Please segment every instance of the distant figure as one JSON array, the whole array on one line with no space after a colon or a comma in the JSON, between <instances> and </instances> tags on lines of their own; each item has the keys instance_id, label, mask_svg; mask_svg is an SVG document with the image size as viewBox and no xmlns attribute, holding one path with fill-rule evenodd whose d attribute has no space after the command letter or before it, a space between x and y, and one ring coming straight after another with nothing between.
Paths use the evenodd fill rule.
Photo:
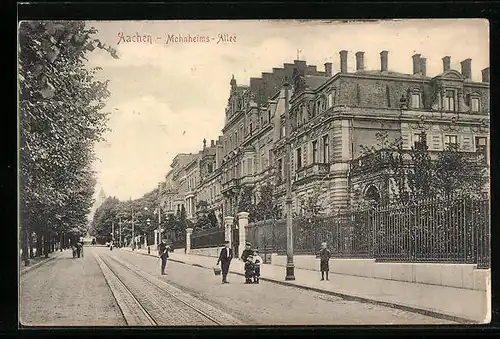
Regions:
<instances>
[{"instance_id":1,"label":"distant figure","mask_svg":"<svg viewBox=\"0 0 500 339\"><path fill-rule=\"evenodd\" d=\"M320 279L323 281L325 277L325 272L326 274L326 280L329 280L328 276L329 270L329 261L331 257L331 252L327 249L327 245L325 241L324 243L323 241L321 250L319 251L320 263L320 269L322 278Z\"/></svg>"},{"instance_id":2,"label":"distant figure","mask_svg":"<svg viewBox=\"0 0 500 339\"><path fill-rule=\"evenodd\" d=\"M82 247L80 242L77 242L76 245L76 254L78 258L80 258L82 250Z\"/></svg>"},{"instance_id":3,"label":"distant figure","mask_svg":"<svg viewBox=\"0 0 500 339\"><path fill-rule=\"evenodd\" d=\"M160 257L162 262L161 265L161 275L166 275L165 270L167 263L168 256L168 252L170 249L170 247L166 245L165 240L161 240L163 241L160 243L158 248L159 252L159 257Z\"/></svg>"},{"instance_id":4,"label":"distant figure","mask_svg":"<svg viewBox=\"0 0 500 339\"><path fill-rule=\"evenodd\" d=\"M221 249L217 263L217 265L221 264L222 278L222 284L226 284L230 282L227 281L227 277L229 269L230 263L233 257L233 252L231 248L229 248L229 241L225 241L225 247Z\"/></svg>"},{"instance_id":5,"label":"distant figure","mask_svg":"<svg viewBox=\"0 0 500 339\"><path fill-rule=\"evenodd\" d=\"M96 239L95 238L91 240L93 241L91 242L92 246L95 246L96 244Z\"/></svg>"},{"instance_id":6,"label":"distant figure","mask_svg":"<svg viewBox=\"0 0 500 339\"><path fill-rule=\"evenodd\" d=\"M253 283L259 284L260 272L260 266L263 262L263 261L259 254L257 249L254 250L253 258L254 272L253 279Z\"/></svg>"},{"instance_id":7,"label":"distant figure","mask_svg":"<svg viewBox=\"0 0 500 339\"><path fill-rule=\"evenodd\" d=\"M113 248L113 242L111 242L110 245L110 249L112 252Z\"/></svg>"}]
</instances>

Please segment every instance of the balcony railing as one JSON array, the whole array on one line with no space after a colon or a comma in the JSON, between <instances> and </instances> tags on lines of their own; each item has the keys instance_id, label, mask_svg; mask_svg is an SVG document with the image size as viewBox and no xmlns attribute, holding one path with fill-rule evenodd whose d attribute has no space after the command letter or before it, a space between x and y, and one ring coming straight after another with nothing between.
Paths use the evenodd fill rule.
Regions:
<instances>
[{"instance_id":1,"label":"balcony railing","mask_svg":"<svg viewBox=\"0 0 500 339\"><path fill-rule=\"evenodd\" d=\"M399 151L381 150L377 151L357 158L351 161L351 172L362 172L366 171L373 172L386 168L390 165L391 156ZM485 163L484 156L475 152L460 152L465 159L478 165L482 165ZM403 165L409 165L412 163L411 150L402 150L403 161ZM430 158L435 160L442 151L429 151Z\"/></svg>"},{"instance_id":2,"label":"balcony railing","mask_svg":"<svg viewBox=\"0 0 500 339\"><path fill-rule=\"evenodd\" d=\"M239 187L240 185L240 179L236 178L234 178L222 184L222 187L221 192L224 193L228 192Z\"/></svg>"},{"instance_id":3,"label":"balcony railing","mask_svg":"<svg viewBox=\"0 0 500 339\"><path fill-rule=\"evenodd\" d=\"M309 178L314 179L314 178L326 176L329 172L330 168L330 164L328 163L314 163L303 167L296 171L295 178L295 182L298 182Z\"/></svg>"}]
</instances>

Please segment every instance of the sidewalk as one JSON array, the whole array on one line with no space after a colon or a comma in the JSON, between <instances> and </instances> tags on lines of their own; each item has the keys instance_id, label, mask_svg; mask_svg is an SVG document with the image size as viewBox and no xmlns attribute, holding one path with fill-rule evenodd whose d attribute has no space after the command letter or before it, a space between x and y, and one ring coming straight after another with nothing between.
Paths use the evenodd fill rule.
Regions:
<instances>
[{"instance_id":1,"label":"sidewalk","mask_svg":"<svg viewBox=\"0 0 500 339\"><path fill-rule=\"evenodd\" d=\"M373 303L463 323L481 323L489 319L487 307L487 292L457 288L372 278L368 278L337 274L330 274L330 281L320 281L320 272L295 268L295 281L285 281L285 267L262 264L261 269L261 280L312 290L341 297L352 300ZM218 258L190 254L170 253L168 258L173 261L211 269L215 266ZM230 273L243 275L243 263L235 258L231 264ZM134 252L138 254L148 255L146 250L137 248ZM151 256L158 256L155 252L151 251ZM131 251L128 247L122 249Z\"/></svg>"},{"instance_id":2,"label":"sidewalk","mask_svg":"<svg viewBox=\"0 0 500 339\"><path fill-rule=\"evenodd\" d=\"M45 256L38 257L32 258L34 259L29 259L29 266L25 266L23 260L19 259L19 262L20 274L25 274L25 273L34 269L58 257L64 253L64 249L63 252L57 251L50 253L48 258L45 258Z\"/></svg>"}]
</instances>

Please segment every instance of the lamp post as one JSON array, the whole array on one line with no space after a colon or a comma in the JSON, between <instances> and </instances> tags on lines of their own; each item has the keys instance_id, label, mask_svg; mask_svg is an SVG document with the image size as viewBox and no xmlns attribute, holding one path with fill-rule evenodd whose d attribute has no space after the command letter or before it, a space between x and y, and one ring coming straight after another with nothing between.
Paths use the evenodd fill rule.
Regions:
<instances>
[{"instance_id":1,"label":"lamp post","mask_svg":"<svg viewBox=\"0 0 500 339\"><path fill-rule=\"evenodd\" d=\"M291 142L290 137L291 129L291 125L289 109L289 85L288 80L286 77L283 85L285 93L285 139L286 143L285 164L286 186L286 203L287 247L287 259L285 280L295 280L293 256L293 230L292 207L290 162L291 152Z\"/></svg>"}]
</instances>

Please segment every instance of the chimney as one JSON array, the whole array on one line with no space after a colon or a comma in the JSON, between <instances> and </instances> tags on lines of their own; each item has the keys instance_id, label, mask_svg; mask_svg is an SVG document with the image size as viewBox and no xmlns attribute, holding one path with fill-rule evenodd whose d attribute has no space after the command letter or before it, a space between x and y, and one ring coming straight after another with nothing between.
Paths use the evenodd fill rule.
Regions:
<instances>
[{"instance_id":1,"label":"chimney","mask_svg":"<svg viewBox=\"0 0 500 339\"><path fill-rule=\"evenodd\" d=\"M327 77L331 77L332 75L332 63L326 63L324 64L325 68L325 72Z\"/></svg>"},{"instance_id":2,"label":"chimney","mask_svg":"<svg viewBox=\"0 0 500 339\"><path fill-rule=\"evenodd\" d=\"M421 73L420 66L420 61L421 55L419 54L415 54L412 56L413 60L413 73L414 75L419 74Z\"/></svg>"},{"instance_id":3,"label":"chimney","mask_svg":"<svg viewBox=\"0 0 500 339\"><path fill-rule=\"evenodd\" d=\"M465 78L470 80L471 78L471 59L469 58L467 59L466 59L461 62L461 66L462 74Z\"/></svg>"},{"instance_id":4,"label":"chimney","mask_svg":"<svg viewBox=\"0 0 500 339\"><path fill-rule=\"evenodd\" d=\"M451 61L451 57L450 56L446 56L442 58L443 62L443 72L445 72L449 70L450 68Z\"/></svg>"},{"instance_id":5,"label":"chimney","mask_svg":"<svg viewBox=\"0 0 500 339\"><path fill-rule=\"evenodd\" d=\"M211 143L210 147L214 147L215 145L215 141L213 140L211 140Z\"/></svg>"},{"instance_id":6,"label":"chimney","mask_svg":"<svg viewBox=\"0 0 500 339\"><path fill-rule=\"evenodd\" d=\"M420 58L420 69L422 76L426 76L426 58Z\"/></svg>"},{"instance_id":7,"label":"chimney","mask_svg":"<svg viewBox=\"0 0 500 339\"><path fill-rule=\"evenodd\" d=\"M490 70L488 66L487 68L486 68L481 71L482 73L482 82L486 82L489 83L490 81Z\"/></svg>"},{"instance_id":8,"label":"chimney","mask_svg":"<svg viewBox=\"0 0 500 339\"><path fill-rule=\"evenodd\" d=\"M381 63L381 71L383 72L387 72L388 70L388 51L383 51L380 53Z\"/></svg>"},{"instance_id":9,"label":"chimney","mask_svg":"<svg viewBox=\"0 0 500 339\"><path fill-rule=\"evenodd\" d=\"M339 52L340 56L341 72L342 73L347 73L347 55L348 51L344 50L343 50Z\"/></svg>"},{"instance_id":10,"label":"chimney","mask_svg":"<svg viewBox=\"0 0 500 339\"><path fill-rule=\"evenodd\" d=\"M360 52L362 51L355 53L356 59L356 70L359 71L364 69L364 52Z\"/></svg>"}]
</instances>

